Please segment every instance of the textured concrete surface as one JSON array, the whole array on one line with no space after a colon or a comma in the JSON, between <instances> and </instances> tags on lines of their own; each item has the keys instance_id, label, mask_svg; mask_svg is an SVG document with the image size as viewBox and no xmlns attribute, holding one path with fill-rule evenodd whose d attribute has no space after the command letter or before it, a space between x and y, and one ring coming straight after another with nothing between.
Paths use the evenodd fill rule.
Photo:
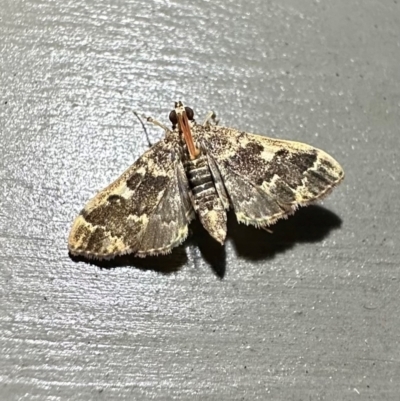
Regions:
<instances>
[{"instance_id":1,"label":"textured concrete surface","mask_svg":"<svg viewBox=\"0 0 400 401\"><path fill-rule=\"evenodd\" d=\"M399 242L400 180L400 2L393 0L359 0L149 1L145 0L81 1L0 0L0 166L0 400L125 400L140 399L265 400L399 400L400 389ZM222 124L275 137L304 141L327 151L341 162L348 176L323 204L299 211L294 217L277 225L273 235L236 224L231 215L229 239L224 250L217 248L195 224L193 237L169 257L124 261L114 266L98 266L70 260L65 244L72 219L90 197L120 174L147 148L143 129L129 110L137 109L165 121L175 99L182 99L201 116L211 108L218 111ZM150 135L155 141L163 132L149 127Z\"/></svg>"}]
</instances>

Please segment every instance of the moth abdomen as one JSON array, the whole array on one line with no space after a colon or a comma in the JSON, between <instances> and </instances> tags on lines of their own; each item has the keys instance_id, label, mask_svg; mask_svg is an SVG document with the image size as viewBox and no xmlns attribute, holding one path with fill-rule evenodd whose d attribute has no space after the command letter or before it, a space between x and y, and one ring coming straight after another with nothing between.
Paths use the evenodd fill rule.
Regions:
<instances>
[{"instance_id":1,"label":"moth abdomen","mask_svg":"<svg viewBox=\"0 0 400 401\"><path fill-rule=\"evenodd\" d=\"M208 192L212 192L216 194L216 193L213 181L209 181L202 183L193 187L192 190L193 195L196 197L199 195L204 194L208 194Z\"/></svg>"},{"instance_id":2,"label":"moth abdomen","mask_svg":"<svg viewBox=\"0 0 400 401\"><path fill-rule=\"evenodd\" d=\"M203 226L209 233L215 239L222 244L226 236L226 213L218 194L215 185L207 160L205 156L201 156L193 160L186 160L184 163L186 173L193 196L193 206Z\"/></svg>"},{"instance_id":3,"label":"moth abdomen","mask_svg":"<svg viewBox=\"0 0 400 401\"><path fill-rule=\"evenodd\" d=\"M212 179L211 174L208 167L204 166L205 167L196 168L192 170L188 171L188 178L190 183L192 187L194 187L205 184L209 182L212 182Z\"/></svg>"},{"instance_id":4,"label":"moth abdomen","mask_svg":"<svg viewBox=\"0 0 400 401\"><path fill-rule=\"evenodd\" d=\"M203 155L198 158L193 160L187 160L184 164L185 169L189 184L192 191L195 196L200 194L204 191L213 188L215 189L214 184L208 164L206 159Z\"/></svg>"}]
</instances>

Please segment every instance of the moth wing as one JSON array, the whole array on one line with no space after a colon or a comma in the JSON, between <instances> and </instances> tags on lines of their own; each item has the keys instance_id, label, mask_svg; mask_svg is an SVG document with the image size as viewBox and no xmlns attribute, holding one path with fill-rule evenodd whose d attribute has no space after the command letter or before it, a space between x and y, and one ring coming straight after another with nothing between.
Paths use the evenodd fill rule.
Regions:
<instances>
[{"instance_id":1,"label":"moth wing","mask_svg":"<svg viewBox=\"0 0 400 401\"><path fill-rule=\"evenodd\" d=\"M340 165L333 158L323 151L302 143L274 139L217 126L197 126L194 136L196 141L203 147L212 163L218 167L220 178L216 177L218 182L222 180L232 206L239 222L260 226L267 226L292 213L300 206L304 206L328 194L344 177L344 173Z\"/></svg>"},{"instance_id":2,"label":"moth wing","mask_svg":"<svg viewBox=\"0 0 400 401\"><path fill-rule=\"evenodd\" d=\"M171 249L184 241L188 234L188 224L194 215L189 196L189 185L180 158L176 157L175 144L165 139L157 143L143 155L115 181L99 193L88 203L74 222L69 237L69 250L70 254L99 259L110 259L116 256L131 253L142 256L170 253Z\"/></svg>"}]
</instances>

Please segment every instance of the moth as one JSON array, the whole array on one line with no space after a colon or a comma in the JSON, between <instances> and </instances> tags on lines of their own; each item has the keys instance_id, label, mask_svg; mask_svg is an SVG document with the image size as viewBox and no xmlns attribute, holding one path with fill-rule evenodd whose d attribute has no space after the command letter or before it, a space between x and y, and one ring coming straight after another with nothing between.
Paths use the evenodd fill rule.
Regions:
<instances>
[{"instance_id":1,"label":"moth","mask_svg":"<svg viewBox=\"0 0 400 401\"><path fill-rule=\"evenodd\" d=\"M110 259L118 255L131 254L141 257L170 253L172 249L182 243L188 235L188 225L197 215L202 225L215 240L223 245L227 234L227 210L232 207L238 222L266 229L278 220L291 214L300 206L305 206L327 195L344 177L343 170L336 160L323 151L302 143L268 138L217 125L214 114L210 113L202 125L195 122L193 110L178 101L169 116L172 130L148 116L147 120L165 129L165 136L147 151L115 181L92 198L74 221L68 240L69 252L74 255L98 259Z\"/></svg>"}]
</instances>

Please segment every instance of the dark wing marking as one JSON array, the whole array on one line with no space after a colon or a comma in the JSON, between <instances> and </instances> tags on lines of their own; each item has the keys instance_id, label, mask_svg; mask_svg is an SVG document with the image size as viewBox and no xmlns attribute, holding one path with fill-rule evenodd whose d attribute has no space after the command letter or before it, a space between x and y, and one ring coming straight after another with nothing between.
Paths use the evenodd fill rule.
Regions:
<instances>
[{"instance_id":1,"label":"dark wing marking","mask_svg":"<svg viewBox=\"0 0 400 401\"><path fill-rule=\"evenodd\" d=\"M87 204L74 223L69 236L69 249L72 254L79 255L89 258L109 259L119 255L131 253L141 256L163 254L170 252L172 248L183 242L188 234L188 224L194 215L189 197L189 187L177 149L176 142L165 139L156 144L141 157L114 182L100 192Z\"/></svg>"},{"instance_id":2,"label":"dark wing marking","mask_svg":"<svg viewBox=\"0 0 400 401\"><path fill-rule=\"evenodd\" d=\"M272 224L277 220L294 212L298 206L306 205L328 194L344 177L344 173L340 165L330 156L322 151L302 143L272 139L218 126L203 127L198 125L192 130L195 141L200 144L217 168L229 196L230 202L236 214L238 221L258 226L266 226Z\"/></svg>"}]
</instances>

